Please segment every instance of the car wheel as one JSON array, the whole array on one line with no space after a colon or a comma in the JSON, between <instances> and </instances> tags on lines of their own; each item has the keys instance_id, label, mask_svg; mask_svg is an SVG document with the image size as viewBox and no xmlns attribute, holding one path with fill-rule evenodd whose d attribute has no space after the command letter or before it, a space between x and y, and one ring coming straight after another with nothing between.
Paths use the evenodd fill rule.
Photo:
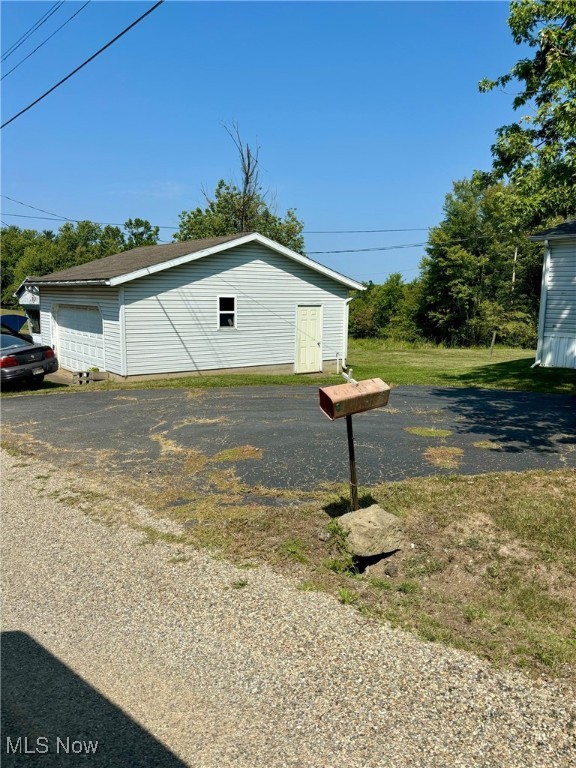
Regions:
<instances>
[{"instance_id":1,"label":"car wheel","mask_svg":"<svg viewBox=\"0 0 576 768\"><path fill-rule=\"evenodd\" d=\"M44 374L40 375L38 375L33 377L31 384L31 389L37 389L41 387L43 383L44 379Z\"/></svg>"}]
</instances>

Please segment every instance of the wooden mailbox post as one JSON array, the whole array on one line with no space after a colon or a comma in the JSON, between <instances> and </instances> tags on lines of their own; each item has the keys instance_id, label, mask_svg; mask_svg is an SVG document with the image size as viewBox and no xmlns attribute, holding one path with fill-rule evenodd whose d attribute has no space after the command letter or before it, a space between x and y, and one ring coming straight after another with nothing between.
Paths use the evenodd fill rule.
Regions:
<instances>
[{"instance_id":1,"label":"wooden mailbox post","mask_svg":"<svg viewBox=\"0 0 576 768\"><path fill-rule=\"evenodd\" d=\"M359 507L352 421L352 414L362 412L387 405L390 391L390 387L380 379L371 379L357 382L351 378L351 369L350 375L344 374L347 380L345 384L330 386L319 389L320 408L330 420L346 417L348 443L350 466L350 481L352 509L356 511Z\"/></svg>"}]
</instances>

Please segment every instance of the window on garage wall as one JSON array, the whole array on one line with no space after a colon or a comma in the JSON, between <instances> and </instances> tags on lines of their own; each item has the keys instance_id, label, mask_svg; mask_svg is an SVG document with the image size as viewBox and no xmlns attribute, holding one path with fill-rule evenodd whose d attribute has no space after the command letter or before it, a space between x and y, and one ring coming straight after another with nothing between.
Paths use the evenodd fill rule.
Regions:
<instances>
[{"instance_id":1,"label":"window on garage wall","mask_svg":"<svg viewBox=\"0 0 576 768\"><path fill-rule=\"evenodd\" d=\"M218 328L237 328L237 300L235 295L222 295L218 297Z\"/></svg>"}]
</instances>

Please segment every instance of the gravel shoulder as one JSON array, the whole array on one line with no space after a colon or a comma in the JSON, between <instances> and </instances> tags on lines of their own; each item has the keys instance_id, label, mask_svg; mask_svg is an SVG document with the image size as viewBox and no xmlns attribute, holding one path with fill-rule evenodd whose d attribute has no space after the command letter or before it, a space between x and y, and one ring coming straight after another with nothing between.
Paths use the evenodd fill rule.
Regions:
<instances>
[{"instance_id":1,"label":"gravel shoulder","mask_svg":"<svg viewBox=\"0 0 576 768\"><path fill-rule=\"evenodd\" d=\"M52 746L57 736L98 740L98 752L81 760L84 765L263 767L305 766L363 768L418 766L569 767L576 762L576 709L571 692L553 684L539 684L519 674L497 672L474 657L377 624L326 595L298 591L292 582L264 568L244 570L200 552L161 542L144 545L144 536L125 526L107 526L50 498L45 484L36 491L30 479L44 476L48 465L30 458L23 462L2 452L3 504L2 566L3 588L3 765L31 765L37 761L4 754L6 735L47 735ZM41 765L78 765L52 752ZM66 473L59 471L58 487L66 483Z\"/></svg>"}]
</instances>

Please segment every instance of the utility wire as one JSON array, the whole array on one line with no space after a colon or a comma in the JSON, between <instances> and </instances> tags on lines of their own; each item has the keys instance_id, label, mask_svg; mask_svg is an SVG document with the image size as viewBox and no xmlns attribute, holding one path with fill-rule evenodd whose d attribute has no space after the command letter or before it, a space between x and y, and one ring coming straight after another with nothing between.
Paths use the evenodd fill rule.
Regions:
<instances>
[{"instance_id":1,"label":"utility wire","mask_svg":"<svg viewBox=\"0 0 576 768\"><path fill-rule=\"evenodd\" d=\"M326 234L357 233L377 233L392 232L415 231L428 231L430 228L416 228L412 229L392 229L370 230L355 230L339 231L341 230L317 232L305 231L302 234ZM41 219L45 219L57 221L61 220L75 222L77 223L79 220L62 217L56 214L50 214L50 218L46 217L28 216L20 214L6 214L6 215L24 218ZM167 229L178 230L179 227L172 225L160 225L160 229ZM93 222L102 225L123 226L122 224L107 222ZM51 213L33 206L27 205L27 207L46 213ZM340 251L317 251L316 253L337 253ZM5 196L1 195L7 199L12 199ZM14 199L13 202L19 202Z\"/></svg>"},{"instance_id":2,"label":"utility wire","mask_svg":"<svg viewBox=\"0 0 576 768\"><path fill-rule=\"evenodd\" d=\"M392 229L378 229L356 230L332 230L314 231L308 230L303 231L303 234L346 234L369 233L401 232L422 231L428 231L430 227L424 228L414 228Z\"/></svg>"},{"instance_id":3,"label":"utility wire","mask_svg":"<svg viewBox=\"0 0 576 768\"><path fill-rule=\"evenodd\" d=\"M18 48L54 14L58 11L61 6L64 5L64 0L57 2L26 32L11 46L8 49L0 59L2 62L15 52Z\"/></svg>"},{"instance_id":4,"label":"utility wire","mask_svg":"<svg viewBox=\"0 0 576 768\"><path fill-rule=\"evenodd\" d=\"M421 243L403 244L368 248L326 251L307 251L307 255L360 253L367 252L375 252L406 249L411 248L427 246L429 242L419 242ZM73 223L79 223L83 220L78 220L66 218L42 217L19 214L8 213L4 212L3 215L13 217L37 219L52 221L60 221L62 220ZM490 234L485 236L481 236L455 240L447 241L442 244L447 246L466 242L469 240L486 239L492 236ZM111 226L124 227L126 224L105 222L98 222L90 220L93 223L102 226ZM161 229L177 229L172 227L158 225L154 225Z\"/></svg>"},{"instance_id":5,"label":"utility wire","mask_svg":"<svg viewBox=\"0 0 576 768\"><path fill-rule=\"evenodd\" d=\"M87 219L81 220L67 218L54 215L55 216L37 216L4 212L3 215L12 217L51 221L55 222L64 221L72 223L80 223L83 221L87 221ZM101 226L112 226L123 227L124 223L103 222L95 221L89 219L90 222ZM170 226L165 226L159 225L158 229L178 229L178 227Z\"/></svg>"},{"instance_id":6,"label":"utility wire","mask_svg":"<svg viewBox=\"0 0 576 768\"><path fill-rule=\"evenodd\" d=\"M26 207L50 215L43 217L22 214L4 213L5 216L24 218L29 218L37 220L60 221L65 221L73 223L80 223L81 220L72 219L31 205L2 194L0 194L0 197ZM429 242L419 242L421 243L404 244L356 249L329 250L323 251L308 251L308 255L333 254L337 254L371 252L393 250L426 246ZM426 231L430 228L415 228L411 229L364 230L354 230L357 232L383 232L406 231ZM490 238L492 235L480 235L475 237L448 241L442 245L449 245L461 243L473 240ZM101 226L113 226L124 227L124 224L107 222L92 222ZM166 225L157 225L159 229L178 229L178 227ZM312 234L309 230L308 234Z\"/></svg>"},{"instance_id":7,"label":"utility wire","mask_svg":"<svg viewBox=\"0 0 576 768\"><path fill-rule=\"evenodd\" d=\"M4 128L41 101L103 52L112 45L129 31L146 17L159 7L166 0L160 0L120 33L94 54L86 60L79 66L55 85L34 101L0 126L0 129Z\"/></svg>"},{"instance_id":8,"label":"utility wire","mask_svg":"<svg viewBox=\"0 0 576 768\"><path fill-rule=\"evenodd\" d=\"M0 78L1 81L13 72L23 63L38 51L47 42L53 37L85 8L92 1L89 0L82 6L59 27L31 52Z\"/></svg>"},{"instance_id":9,"label":"utility wire","mask_svg":"<svg viewBox=\"0 0 576 768\"><path fill-rule=\"evenodd\" d=\"M429 231L430 227L424 228L381 229L359 230L329 230L317 231L305 230L302 234L330 234L353 233L376 233L414 231ZM48 214L58 220L72 221L77 223L80 220L71 219L31 205L5 195L0 196L6 199L29 208ZM160 229L172 229L176 230L180 228L173 225L162 225ZM25 216L17 214L6 214L8 215L29 218L36 218L40 219L44 217ZM124 225L107 222L93 222L103 225L109 224L113 226L122 226Z\"/></svg>"},{"instance_id":10,"label":"utility wire","mask_svg":"<svg viewBox=\"0 0 576 768\"><path fill-rule=\"evenodd\" d=\"M316 255L321 254L332 254L355 253L365 252L382 251L418 247L427 245L427 242L422 242L420 243L405 244L390 246L375 247L356 249L335 250L323 251L310 251L307 253Z\"/></svg>"},{"instance_id":11,"label":"utility wire","mask_svg":"<svg viewBox=\"0 0 576 768\"><path fill-rule=\"evenodd\" d=\"M16 203L25 207L45 213L58 219L77 223L77 220L70 219L68 218L31 205L2 194L1 197L12 202ZM43 217L39 217L27 216L16 214L5 214L7 215L30 218L45 218Z\"/></svg>"}]
</instances>

